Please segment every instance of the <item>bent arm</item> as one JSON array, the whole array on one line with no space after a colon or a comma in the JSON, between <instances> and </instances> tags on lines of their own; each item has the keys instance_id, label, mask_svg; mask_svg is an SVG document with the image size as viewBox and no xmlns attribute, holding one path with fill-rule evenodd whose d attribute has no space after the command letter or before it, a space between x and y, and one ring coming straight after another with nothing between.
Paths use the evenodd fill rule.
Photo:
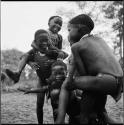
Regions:
<instances>
[{"instance_id":1,"label":"bent arm","mask_svg":"<svg viewBox=\"0 0 124 125\"><path fill-rule=\"evenodd\" d=\"M74 57L76 68L78 72L80 75L81 76L87 75L86 74L86 72L85 67L83 61L83 60L80 55L80 53L82 53L83 52L81 47L83 47L79 44L74 44L76 45L73 45L71 49Z\"/></svg>"},{"instance_id":2,"label":"bent arm","mask_svg":"<svg viewBox=\"0 0 124 125\"><path fill-rule=\"evenodd\" d=\"M72 54L72 58L69 64L68 68L68 72L66 80L69 82L72 82L74 74L76 70L76 67L75 62Z\"/></svg>"},{"instance_id":3,"label":"bent arm","mask_svg":"<svg viewBox=\"0 0 124 125\"><path fill-rule=\"evenodd\" d=\"M43 86L45 87L35 89L27 90L26 89L25 94L32 93L41 93L46 91L47 89L48 91L48 86Z\"/></svg>"}]
</instances>

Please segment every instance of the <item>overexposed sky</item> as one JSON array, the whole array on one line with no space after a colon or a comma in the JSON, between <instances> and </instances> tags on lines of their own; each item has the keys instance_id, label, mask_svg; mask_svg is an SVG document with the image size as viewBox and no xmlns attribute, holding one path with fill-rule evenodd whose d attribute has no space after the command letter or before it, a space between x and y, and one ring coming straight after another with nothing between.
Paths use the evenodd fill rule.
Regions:
<instances>
[{"instance_id":1,"label":"overexposed sky","mask_svg":"<svg viewBox=\"0 0 124 125\"><path fill-rule=\"evenodd\" d=\"M33 40L35 31L39 29L48 29L48 19L52 16L56 15L56 11L61 8L63 7L63 9L68 10L77 10L75 11L77 15L83 12L79 12L75 5L75 2L55 1L36 1L38 2L32 1L27 2L23 1L14 1L12 2L1 2L1 50L10 49L14 48L24 52L26 52L31 49L31 44ZM104 32L106 31L110 32L111 34L107 35L105 33L105 36L108 36L105 39L112 49L113 46L111 38L116 35L115 34L112 34L111 31L111 23L110 19L103 24L99 23L100 24L95 24L95 29L94 27L93 33L96 33L100 31ZM64 39L65 38L67 37L67 33L66 29L62 28L62 30L60 31L60 35L61 33ZM94 5L90 4L92 5L89 4L88 8L92 7ZM61 17L63 18L63 21L67 21L65 17ZM103 19L103 15L99 18ZM102 2L101 2L98 4L102 4ZM90 0L89 3L91 3ZM93 12L98 12L96 11L95 11Z\"/></svg>"},{"instance_id":2,"label":"overexposed sky","mask_svg":"<svg viewBox=\"0 0 124 125\"><path fill-rule=\"evenodd\" d=\"M49 1L45 2L46 1L40 2L29 2L24 2L19 1L21 2L1 2L1 50L10 49L15 48L24 52L29 51L27 50L31 49L31 43L33 40L35 31L42 28L44 29L48 29L48 19L52 16L56 15L56 10L62 6L64 7L68 7L68 2L59 2L54 1L50 2Z\"/></svg>"}]
</instances>

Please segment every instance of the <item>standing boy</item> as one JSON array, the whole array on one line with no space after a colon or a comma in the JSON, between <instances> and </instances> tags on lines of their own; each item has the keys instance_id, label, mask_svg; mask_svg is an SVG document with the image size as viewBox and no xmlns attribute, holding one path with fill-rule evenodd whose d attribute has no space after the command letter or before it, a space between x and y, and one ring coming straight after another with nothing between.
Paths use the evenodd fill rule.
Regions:
<instances>
[{"instance_id":1,"label":"standing boy","mask_svg":"<svg viewBox=\"0 0 124 125\"><path fill-rule=\"evenodd\" d=\"M51 66L53 62L57 60L58 52L56 50L52 50L48 48L49 39L49 35L47 31L40 29L41 30L37 30L34 37L34 44L32 45L32 49L28 52L21 57L25 59L23 65L29 64L31 62L35 63L39 66L36 71L38 78L38 83L37 87L40 88L47 85L46 79L50 77L51 71ZM41 92L43 93L38 93L37 96L37 113L38 123L43 124L43 108L45 92Z\"/></svg>"}]
</instances>

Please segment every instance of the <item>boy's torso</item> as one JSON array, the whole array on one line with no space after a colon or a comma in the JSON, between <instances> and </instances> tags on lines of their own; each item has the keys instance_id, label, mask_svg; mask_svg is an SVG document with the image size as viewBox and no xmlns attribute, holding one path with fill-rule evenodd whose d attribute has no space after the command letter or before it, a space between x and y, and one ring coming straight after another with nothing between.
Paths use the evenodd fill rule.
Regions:
<instances>
[{"instance_id":1,"label":"boy's torso","mask_svg":"<svg viewBox=\"0 0 124 125\"><path fill-rule=\"evenodd\" d=\"M30 59L29 57L29 61L31 61L35 62L39 65L39 69L35 71L37 72L37 75L41 78L48 78L50 76L51 72L51 67L52 63L56 60L50 58L50 57L45 54L42 53L38 51L33 51L32 53L33 57L32 55ZM47 63L47 65L44 64Z\"/></svg>"},{"instance_id":2,"label":"boy's torso","mask_svg":"<svg viewBox=\"0 0 124 125\"><path fill-rule=\"evenodd\" d=\"M82 59L86 69L88 73L88 74L93 75L97 75L99 73L105 73L113 75L119 77L123 76L123 73L119 63L115 58L112 52L104 41L100 38L93 36L89 36L91 37L87 37L80 40L78 45L80 49L79 48L79 53Z\"/></svg>"}]
</instances>

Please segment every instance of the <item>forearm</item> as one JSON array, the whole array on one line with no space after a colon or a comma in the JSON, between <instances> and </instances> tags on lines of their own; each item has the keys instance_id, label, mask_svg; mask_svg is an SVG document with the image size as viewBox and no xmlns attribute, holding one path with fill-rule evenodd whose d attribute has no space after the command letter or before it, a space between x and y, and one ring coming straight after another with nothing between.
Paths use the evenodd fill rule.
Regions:
<instances>
[{"instance_id":1,"label":"forearm","mask_svg":"<svg viewBox=\"0 0 124 125\"><path fill-rule=\"evenodd\" d=\"M75 62L76 68L79 74L82 76L86 75L86 72L84 64L79 52L79 47L75 46L71 48L74 58Z\"/></svg>"},{"instance_id":2,"label":"forearm","mask_svg":"<svg viewBox=\"0 0 124 125\"><path fill-rule=\"evenodd\" d=\"M76 70L76 68L74 60L71 60L70 65L69 63L68 69L67 78L65 79L72 80L74 75L74 74Z\"/></svg>"},{"instance_id":3,"label":"forearm","mask_svg":"<svg viewBox=\"0 0 124 125\"><path fill-rule=\"evenodd\" d=\"M28 92L31 93L41 93L47 90L48 88L48 86L45 86L45 87L34 89L29 90Z\"/></svg>"}]
</instances>

